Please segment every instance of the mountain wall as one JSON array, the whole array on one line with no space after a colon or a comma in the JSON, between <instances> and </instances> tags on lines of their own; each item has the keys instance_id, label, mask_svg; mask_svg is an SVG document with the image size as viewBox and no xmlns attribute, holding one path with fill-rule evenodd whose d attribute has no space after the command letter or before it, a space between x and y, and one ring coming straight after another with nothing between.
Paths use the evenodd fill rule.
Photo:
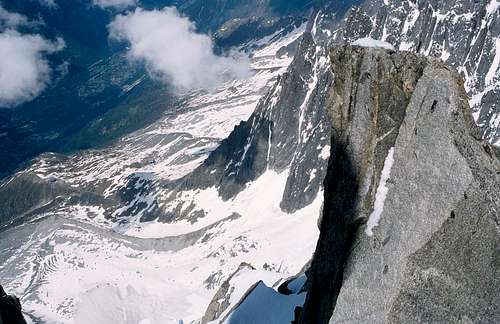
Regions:
<instances>
[{"instance_id":1,"label":"mountain wall","mask_svg":"<svg viewBox=\"0 0 500 324\"><path fill-rule=\"evenodd\" d=\"M320 236L309 274L308 293L299 323L398 323L429 322L452 323L497 323L500 319L498 301L500 261L498 257L499 238L500 180L500 164L493 147L483 140L470 112L467 95L461 77L438 60L407 52L348 46L333 47L330 56L334 80L326 106L332 128L331 155L324 184L325 196Z\"/></svg>"},{"instance_id":2,"label":"mountain wall","mask_svg":"<svg viewBox=\"0 0 500 324\"><path fill-rule=\"evenodd\" d=\"M492 143L500 144L500 108L499 104L500 90L499 64L500 60L500 2L496 0L460 0L452 1L430 0L370 0L351 8L340 25L332 29L333 43L350 43L360 38L367 37L389 42L397 48L439 58L458 71L465 80L465 88L470 98L470 105L475 119L481 130L482 136Z\"/></svg>"},{"instance_id":3,"label":"mountain wall","mask_svg":"<svg viewBox=\"0 0 500 324\"><path fill-rule=\"evenodd\" d=\"M254 112L247 121L241 122L233 131L209 156L200 166L182 180L181 190L211 187L215 184L221 197L226 200L234 197L267 170L273 170L279 173L288 171L286 188L281 201L281 208L288 212L293 212L310 204L316 197L326 170L326 161L329 155L323 149L328 142L327 116L322 108L325 104L326 94L331 82L331 75L326 52L314 40L310 32L306 32L301 38L296 55L287 72L282 75L270 91L261 99Z\"/></svg>"}]
</instances>

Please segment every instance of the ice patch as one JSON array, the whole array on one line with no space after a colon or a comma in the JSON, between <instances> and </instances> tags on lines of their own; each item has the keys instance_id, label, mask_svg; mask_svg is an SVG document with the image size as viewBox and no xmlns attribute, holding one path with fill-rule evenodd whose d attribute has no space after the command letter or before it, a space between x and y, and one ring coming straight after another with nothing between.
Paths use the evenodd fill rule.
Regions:
<instances>
[{"instance_id":1,"label":"ice patch","mask_svg":"<svg viewBox=\"0 0 500 324\"><path fill-rule=\"evenodd\" d=\"M299 293L305 284L307 280L307 278L305 274L304 274L293 280L287 285L289 290L293 293Z\"/></svg>"},{"instance_id":2,"label":"ice patch","mask_svg":"<svg viewBox=\"0 0 500 324\"><path fill-rule=\"evenodd\" d=\"M324 160L325 160L329 159L330 155L330 151L331 149L330 145L326 145L328 146L324 146L321 150L319 157L320 158Z\"/></svg>"}]
</instances>

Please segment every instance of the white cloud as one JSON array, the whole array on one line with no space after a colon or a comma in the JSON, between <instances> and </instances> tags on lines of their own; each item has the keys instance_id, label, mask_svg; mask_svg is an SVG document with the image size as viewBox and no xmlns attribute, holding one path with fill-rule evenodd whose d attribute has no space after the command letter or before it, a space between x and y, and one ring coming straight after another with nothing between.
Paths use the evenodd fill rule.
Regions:
<instances>
[{"instance_id":1,"label":"white cloud","mask_svg":"<svg viewBox=\"0 0 500 324\"><path fill-rule=\"evenodd\" d=\"M61 38L54 41L45 40L42 36L35 34L22 34L16 30L20 27L33 27L41 23L37 21L31 21L25 16L17 13L13 13L6 10L0 5L0 107L12 107L32 99L41 93L51 81L52 70L47 60L46 55L61 50L64 46L64 42Z\"/></svg>"},{"instance_id":2,"label":"white cloud","mask_svg":"<svg viewBox=\"0 0 500 324\"><path fill-rule=\"evenodd\" d=\"M52 53L59 50L65 45L61 38L55 42L48 41L38 35L23 35L11 29L9 29L0 34L0 106L5 107L11 107L32 99L41 93L49 83L51 78L51 70L48 62L44 56L48 53Z\"/></svg>"},{"instance_id":3,"label":"white cloud","mask_svg":"<svg viewBox=\"0 0 500 324\"><path fill-rule=\"evenodd\" d=\"M133 6L137 4L137 0L92 0L93 5L98 6L102 8L125 8L131 6Z\"/></svg>"},{"instance_id":4,"label":"white cloud","mask_svg":"<svg viewBox=\"0 0 500 324\"><path fill-rule=\"evenodd\" d=\"M2 7L0 2L0 31L4 30L6 28L14 28L22 25L26 25L28 24L28 20L26 16L17 13L13 13L9 12Z\"/></svg>"},{"instance_id":5,"label":"white cloud","mask_svg":"<svg viewBox=\"0 0 500 324\"><path fill-rule=\"evenodd\" d=\"M128 55L130 59L144 62L152 74L169 82L180 90L187 90L197 88L210 88L215 86L226 78L233 77L242 77L248 74L249 67L247 58L236 59L231 57L220 56L214 55L212 39L208 36L196 33L194 24L185 17L181 17L175 8L168 7L161 10L146 11L140 8L126 14L117 16L108 27L111 39L129 41Z\"/></svg>"}]
</instances>

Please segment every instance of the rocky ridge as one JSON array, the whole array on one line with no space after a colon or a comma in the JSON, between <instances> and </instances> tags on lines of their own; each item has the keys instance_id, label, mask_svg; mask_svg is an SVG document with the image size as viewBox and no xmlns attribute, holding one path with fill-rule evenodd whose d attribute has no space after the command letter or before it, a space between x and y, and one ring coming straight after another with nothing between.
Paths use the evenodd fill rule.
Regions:
<instances>
[{"instance_id":1,"label":"rocky ridge","mask_svg":"<svg viewBox=\"0 0 500 324\"><path fill-rule=\"evenodd\" d=\"M318 243L304 288L308 293L303 307L296 308L295 320L301 323L406 323L429 322L455 323L460 322L495 323L499 320L497 292L499 288L498 274L499 218L500 166L497 149L484 140L472 117L462 77L439 60L408 52L346 45L332 47L330 57L333 81L325 107L331 127L331 152L324 184L325 195ZM252 288L236 305L250 304L262 293ZM273 311L264 306L257 311L267 314L269 320L275 318ZM232 316L216 319L217 323L232 323ZM276 291L286 295L274 285ZM238 314L237 308L231 311Z\"/></svg>"},{"instance_id":2,"label":"rocky ridge","mask_svg":"<svg viewBox=\"0 0 500 324\"><path fill-rule=\"evenodd\" d=\"M391 43L395 48L439 58L458 71L465 80L465 88L470 99L470 105L475 119L481 130L482 136L496 145L500 144L500 108L498 104L500 96L500 78L498 73L500 66L500 2L496 0L464 0L450 1L428 0L370 0L351 8L340 25L332 30L334 39L333 43L350 43L360 38L367 37Z\"/></svg>"},{"instance_id":3,"label":"rocky ridge","mask_svg":"<svg viewBox=\"0 0 500 324\"><path fill-rule=\"evenodd\" d=\"M439 61L410 53L345 46L331 49L331 59L335 80L327 108L332 126L332 153L325 183L325 201L320 236L309 274L308 293L300 323L341 323L459 322L496 323L500 318L498 307L498 259L495 255L499 245L499 220L500 164L491 146L483 140L473 120L461 77Z\"/></svg>"}]
</instances>

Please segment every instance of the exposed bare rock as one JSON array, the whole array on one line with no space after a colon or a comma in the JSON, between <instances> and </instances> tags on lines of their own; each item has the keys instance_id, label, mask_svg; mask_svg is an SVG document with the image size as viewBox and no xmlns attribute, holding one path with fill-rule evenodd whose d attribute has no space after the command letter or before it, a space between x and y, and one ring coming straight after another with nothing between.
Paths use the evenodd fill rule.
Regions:
<instances>
[{"instance_id":1,"label":"exposed bare rock","mask_svg":"<svg viewBox=\"0 0 500 324\"><path fill-rule=\"evenodd\" d=\"M481 139L481 135L472 118L462 79L440 61L415 54L371 48L340 46L331 50L332 69L335 76L328 107L332 128L332 150L325 182L325 200L320 237L310 271L310 286L300 323L496 323L500 322L499 297L500 262L499 257L500 164L491 146Z\"/></svg>"},{"instance_id":2,"label":"exposed bare rock","mask_svg":"<svg viewBox=\"0 0 500 324\"><path fill-rule=\"evenodd\" d=\"M0 284L0 324L27 324L22 313L22 307L20 301L17 297L11 295L7 295Z\"/></svg>"}]
</instances>

